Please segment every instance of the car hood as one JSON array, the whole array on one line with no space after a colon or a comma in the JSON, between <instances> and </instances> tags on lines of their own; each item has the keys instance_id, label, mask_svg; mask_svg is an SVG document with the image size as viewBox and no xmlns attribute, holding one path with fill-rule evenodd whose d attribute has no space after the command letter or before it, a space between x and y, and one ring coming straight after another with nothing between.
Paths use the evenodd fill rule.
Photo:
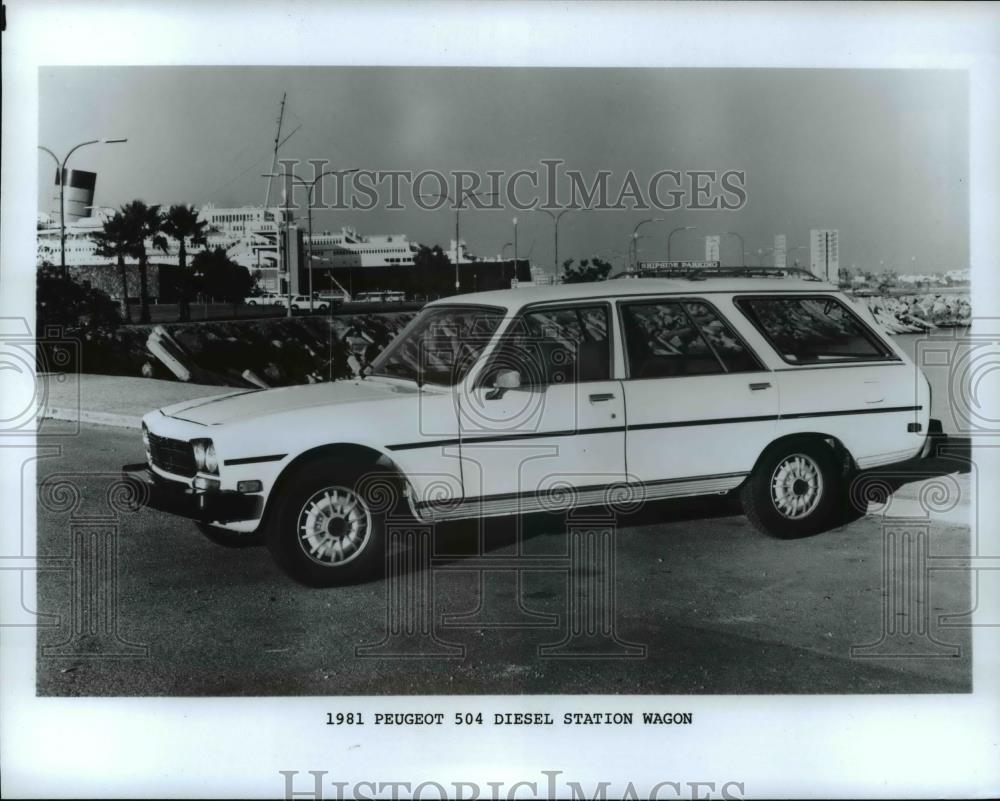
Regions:
<instances>
[{"instance_id":1,"label":"car hood","mask_svg":"<svg viewBox=\"0 0 1000 801\"><path fill-rule=\"evenodd\" d=\"M369 378L364 380L350 380L263 390L243 391L178 403L160 410L164 415L204 425L218 425L237 420L241 420L332 404L366 403L417 394L421 391L413 384Z\"/></svg>"}]
</instances>

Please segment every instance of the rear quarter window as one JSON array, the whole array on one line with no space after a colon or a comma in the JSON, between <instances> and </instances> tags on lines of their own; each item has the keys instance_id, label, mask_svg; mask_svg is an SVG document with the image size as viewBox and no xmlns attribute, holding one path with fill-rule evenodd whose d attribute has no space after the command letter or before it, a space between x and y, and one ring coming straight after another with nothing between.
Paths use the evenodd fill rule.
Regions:
<instances>
[{"instance_id":1,"label":"rear quarter window","mask_svg":"<svg viewBox=\"0 0 1000 801\"><path fill-rule=\"evenodd\" d=\"M742 297L735 300L736 305L786 362L792 364L816 364L896 359L895 354L859 317L837 298L826 296L795 296L789 297L768 296L764 297Z\"/></svg>"}]
</instances>

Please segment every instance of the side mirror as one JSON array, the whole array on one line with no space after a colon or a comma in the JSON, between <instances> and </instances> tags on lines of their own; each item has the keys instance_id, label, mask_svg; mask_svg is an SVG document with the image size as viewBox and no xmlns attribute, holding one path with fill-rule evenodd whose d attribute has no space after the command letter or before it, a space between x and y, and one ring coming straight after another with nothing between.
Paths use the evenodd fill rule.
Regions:
<instances>
[{"instance_id":1,"label":"side mirror","mask_svg":"<svg viewBox=\"0 0 1000 801\"><path fill-rule=\"evenodd\" d=\"M494 380L493 387L485 396L487 400L493 400L501 398L508 390L520 388L521 384L520 373L516 370L500 370Z\"/></svg>"}]
</instances>

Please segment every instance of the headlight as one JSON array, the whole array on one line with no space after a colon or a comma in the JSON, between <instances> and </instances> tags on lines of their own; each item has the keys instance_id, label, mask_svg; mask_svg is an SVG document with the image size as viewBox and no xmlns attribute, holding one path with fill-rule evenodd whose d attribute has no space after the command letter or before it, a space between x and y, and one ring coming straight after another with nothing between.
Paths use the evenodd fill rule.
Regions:
<instances>
[{"instance_id":1,"label":"headlight","mask_svg":"<svg viewBox=\"0 0 1000 801\"><path fill-rule=\"evenodd\" d=\"M149 433L145 424L143 424L141 428L142 434L142 439L146 457L147 463L152 465L152 457Z\"/></svg>"},{"instance_id":2,"label":"headlight","mask_svg":"<svg viewBox=\"0 0 1000 801\"><path fill-rule=\"evenodd\" d=\"M218 462L213 442L209 439L198 439L191 442L197 471L215 474L218 474Z\"/></svg>"},{"instance_id":3,"label":"headlight","mask_svg":"<svg viewBox=\"0 0 1000 801\"><path fill-rule=\"evenodd\" d=\"M205 467L207 472L217 474L218 472L218 462L214 445L210 440L206 445L205 458Z\"/></svg>"}]
</instances>

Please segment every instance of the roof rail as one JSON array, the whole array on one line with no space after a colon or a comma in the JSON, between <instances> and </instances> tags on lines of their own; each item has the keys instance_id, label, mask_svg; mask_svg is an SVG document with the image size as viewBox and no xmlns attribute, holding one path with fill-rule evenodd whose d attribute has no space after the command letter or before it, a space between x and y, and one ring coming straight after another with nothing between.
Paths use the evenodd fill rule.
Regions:
<instances>
[{"instance_id":1,"label":"roof rail","mask_svg":"<svg viewBox=\"0 0 1000 801\"><path fill-rule=\"evenodd\" d=\"M659 277L664 278L682 278L690 280L702 280L721 277L772 278L795 277L818 282L822 280L802 267L755 267L751 266L709 267L697 267L680 265L672 266L661 266L644 268L640 265L639 269L623 271L611 276L610 279Z\"/></svg>"}]
</instances>

